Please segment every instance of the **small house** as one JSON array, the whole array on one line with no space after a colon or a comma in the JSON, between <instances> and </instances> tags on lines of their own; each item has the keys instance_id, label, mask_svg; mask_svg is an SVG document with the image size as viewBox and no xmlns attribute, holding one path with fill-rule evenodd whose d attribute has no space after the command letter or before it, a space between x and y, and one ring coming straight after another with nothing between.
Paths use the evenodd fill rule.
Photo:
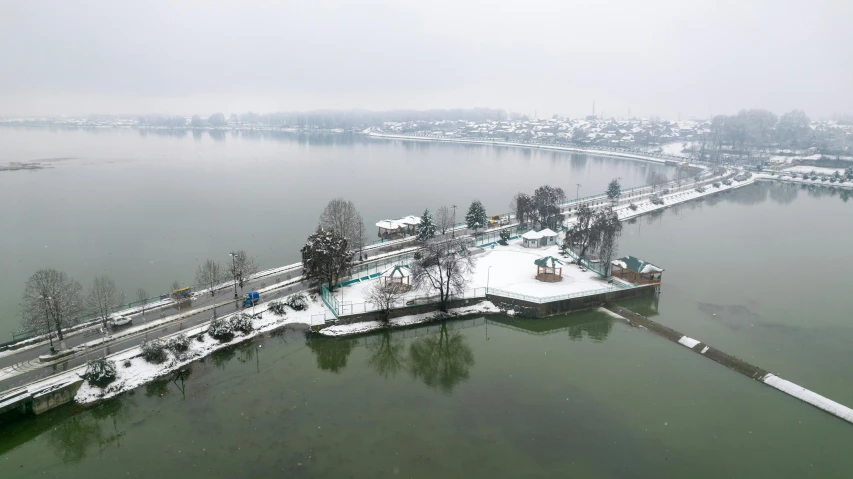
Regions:
<instances>
[{"instance_id":1,"label":"small house","mask_svg":"<svg viewBox=\"0 0 853 479\"><path fill-rule=\"evenodd\" d=\"M377 223L378 231L378 236L385 240L401 238L407 236L416 234L418 226L422 218L415 216L407 216L402 218L391 220L383 220Z\"/></svg>"},{"instance_id":2,"label":"small house","mask_svg":"<svg viewBox=\"0 0 853 479\"><path fill-rule=\"evenodd\" d=\"M540 231L530 231L522 235L522 245L527 248L538 248L556 244L557 233L547 228Z\"/></svg>"},{"instance_id":3,"label":"small house","mask_svg":"<svg viewBox=\"0 0 853 479\"><path fill-rule=\"evenodd\" d=\"M661 284L661 281L663 269L655 265L642 260L633 256L627 256L611 261L611 275L630 282L638 284Z\"/></svg>"},{"instance_id":4,"label":"small house","mask_svg":"<svg viewBox=\"0 0 853 479\"><path fill-rule=\"evenodd\" d=\"M380 280L385 284L397 285L402 291L409 291L411 287L410 279L411 275L411 271L407 266L397 265L381 273Z\"/></svg>"},{"instance_id":5,"label":"small house","mask_svg":"<svg viewBox=\"0 0 853 479\"><path fill-rule=\"evenodd\" d=\"M563 262L556 258L549 256L535 260L534 263L537 267L537 272L536 279L541 281L550 282L557 282L562 280L562 268Z\"/></svg>"}]
</instances>

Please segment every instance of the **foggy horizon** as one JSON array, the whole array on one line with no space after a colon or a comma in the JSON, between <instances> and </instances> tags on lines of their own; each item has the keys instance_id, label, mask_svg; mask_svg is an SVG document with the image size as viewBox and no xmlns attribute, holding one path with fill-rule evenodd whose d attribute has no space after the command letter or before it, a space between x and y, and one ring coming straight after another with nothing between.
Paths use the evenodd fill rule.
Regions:
<instances>
[{"instance_id":1,"label":"foggy horizon","mask_svg":"<svg viewBox=\"0 0 853 479\"><path fill-rule=\"evenodd\" d=\"M415 110L486 107L545 117L587 115L595 101L597 113L607 116L706 117L759 107L779 113L799 108L818 119L853 113L853 62L849 62L853 34L843 25L853 14L851 3L790 1L778 2L615 2L603 6L562 2L510 3L475 5L440 2L412 4L372 1L358 5L336 2L220 4L193 2L128 5L95 0L82 2L5 3L0 9L0 116L119 114L192 114L334 110Z\"/></svg>"}]
</instances>

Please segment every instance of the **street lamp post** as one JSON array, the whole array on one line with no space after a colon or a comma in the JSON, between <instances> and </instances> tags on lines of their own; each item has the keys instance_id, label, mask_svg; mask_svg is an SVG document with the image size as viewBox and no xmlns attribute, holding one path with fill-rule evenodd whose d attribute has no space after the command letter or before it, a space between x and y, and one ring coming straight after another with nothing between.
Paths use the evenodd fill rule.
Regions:
<instances>
[{"instance_id":1,"label":"street lamp post","mask_svg":"<svg viewBox=\"0 0 853 479\"><path fill-rule=\"evenodd\" d=\"M490 265L487 270L487 281L486 292L486 296L488 296L489 287L490 277L490 270L493 265Z\"/></svg>"},{"instance_id":2,"label":"street lamp post","mask_svg":"<svg viewBox=\"0 0 853 479\"><path fill-rule=\"evenodd\" d=\"M236 270L236 254L232 252L228 254L231 256L232 260L232 272L234 288L234 297L236 303L238 300L236 275L233 274Z\"/></svg>"},{"instance_id":3,"label":"street lamp post","mask_svg":"<svg viewBox=\"0 0 853 479\"><path fill-rule=\"evenodd\" d=\"M54 352L54 346L52 340L52 330L49 318L49 302L52 298L48 296L41 295L41 297L44 301L45 305L45 318L49 339L50 344L50 348L52 355Z\"/></svg>"},{"instance_id":4,"label":"street lamp post","mask_svg":"<svg viewBox=\"0 0 853 479\"><path fill-rule=\"evenodd\" d=\"M455 220L455 213L457 206L454 204L451 206L453 210L452 223L453 223L451 227L452 231L452 238L455 238L455 225L456 227Z\"/></svg>"},{"instance_id":5,"label":"street lamp post","mask_svg":"<svg viewBox=\"0 0 853 479\"><path fill-rule=\"evenodd\" d=\"M579 189L581 186L580 182L575 185L577 186L576 199L576 203L580 202L579 201Z\"/></svg>"}]
</instances>

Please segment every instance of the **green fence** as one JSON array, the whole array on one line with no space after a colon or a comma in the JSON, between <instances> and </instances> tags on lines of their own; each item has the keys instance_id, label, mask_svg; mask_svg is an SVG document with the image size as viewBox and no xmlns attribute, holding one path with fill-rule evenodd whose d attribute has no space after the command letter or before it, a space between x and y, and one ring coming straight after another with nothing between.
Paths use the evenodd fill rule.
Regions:
<instances>
[{"instance_id":1,"label":"green fence","mask_svg":"<svg viewBox=\"0 0 853 479\"><path fill-rule=\"evenodd\" d=\"M565 252L582 266L598 274L603 277L609 276L609 271L604 264L599 261L595 262L592 262L587 259L579 259L579 255L573 251L569 248L570 249L564 249Z\"/></svg>"},{"instance_id":2,"label":"green fence","mask_svg":"<svg viewBox=\"0 0 853 479\"><path fill-rule=\"evenodd\" d=\"M323 301L336 318L338 318L340 309L338 299L324 286L326 285L321 285L320 289L321 297Z\"/></svg>"}]
</instances>

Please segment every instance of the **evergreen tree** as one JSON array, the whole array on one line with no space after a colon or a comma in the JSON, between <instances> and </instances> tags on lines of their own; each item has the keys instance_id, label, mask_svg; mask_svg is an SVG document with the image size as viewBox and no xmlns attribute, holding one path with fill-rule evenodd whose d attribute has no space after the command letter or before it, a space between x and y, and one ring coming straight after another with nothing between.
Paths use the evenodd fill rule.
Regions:
<instances>
[{"instance_id":1,"label":"evergreen tree","mask_svg":"<svg viewBox=\"0 0 853 479\"><path fill-rule=\"evenodd\" d=\"M621 195L621 186L618 179L613 179L609 184L606 192L607 196L610 200L615 202Z\"/></svg>"},{"instance_id":2,"label":"evergreen tree","mask_svg":"<svg viewBox=\"0 0 853 479\"><path fill-rule=\"evenodd\" d=\"M469 229L477 230L485 227L488 221L488 218L484 207L479 200L473 200L466 215L466 224Z\"/></svg>"},{"instance_id":3,"label":"evergreen tree","mask_svg":"<svg viewBox=\"0 0 853 479\"><path fill-rule=\"evenodd\" d=\"M353 252L348 249L347 239L334 232L318 227L315 233L308 237L306 244L302 249L303 275L307 278L325 283L330 290L338 281L341 275L345 273L351 265Z\"/></svg>"},{"instance_id":4,"label":"evergreen tree","mask_svg":"<svg viewBox=\"0 0 853 479\"><path fill-rule=\"evenodd\" d=\"M417 237L417 241L425 242L431 239L435 236L436 230L436 226L428 209L426 209L423 214L419 225Z\"/></svg>"}]
</instances>

